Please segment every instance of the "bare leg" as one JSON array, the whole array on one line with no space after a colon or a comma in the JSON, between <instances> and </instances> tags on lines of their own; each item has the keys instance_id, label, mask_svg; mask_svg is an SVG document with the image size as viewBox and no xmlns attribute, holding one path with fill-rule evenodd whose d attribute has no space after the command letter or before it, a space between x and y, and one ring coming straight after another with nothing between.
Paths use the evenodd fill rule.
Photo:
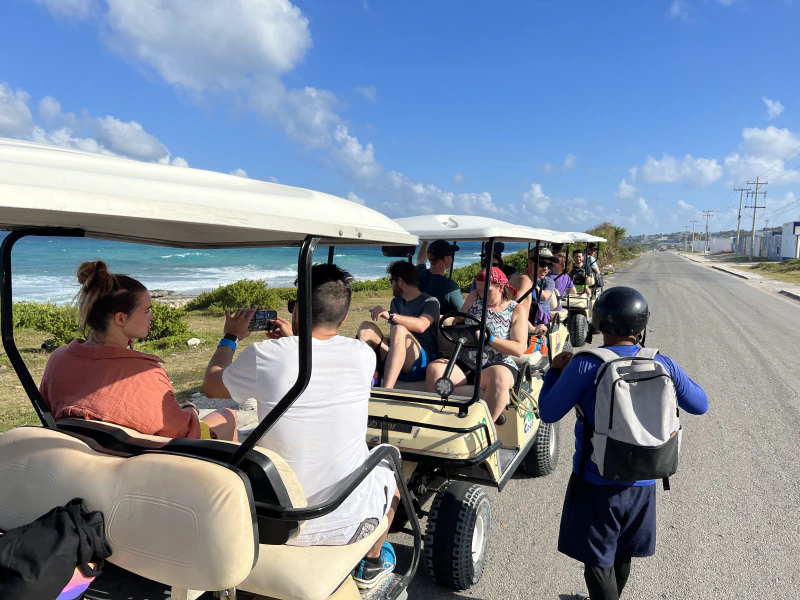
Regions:
<instances>
[{"instance_id":1,"label":"bare leg","mask_svg":"<svg viewBox=\"0 0 800 600\"><path fill-rule=\"evenodd\" d=\"M391 342L389 348L384 368L383 387L392 389L395 385L400 372L405 373L410 372L415 362L420 356L422 351L417 340L407 328L401 325L394 325L391 329L390 338Z\"/></svg>"},{"instance_id":2,"label":"bare leg","mask_svg":"<svg viewBox=\"0 0 800 600\"><path fill-rule=\"evenodd\" d=\"M387 530L370 550L366 556L370 558L379 558L382 546L388 537L389 529L388 527ZM390 528L396 512L396 510L400 500L400 493L398 489L396 489L388 513L387 511L387 516L389 523Z\"/></svg>"},{"instance_id":3,"label":"bare leg","mask_svg":"<svg viewBox=\"0 0 800 600\"><path fill-rule=\"evenodd\" d=\"M384 340L384 336L378 325L370 321L363 321L359 327L356 338L370 346L374 350L380 353L381 360L385 358L388 352L388 346Z\"/></svg>"},{"instance_id":4,"label":"bare leg","mask_svg":"<svg viewBox=\"0 0 800 600\"><path fill-rule=\"evenodd\" d=\"M513 388L514 382L513 376L510 370L503 366L492 366L482 370L480 385L481 389L484 393L484 399L491 413L492 420L496 421L503 412L507 404L509 390Z\"/></svg>"},{"instance_id":5,"label":"bare leg","mask_svg":"<svg viewBox=\"0 0 800 600\"><path fill-rule=\"evenodd\" d=\"M435 392L435 384L438 379L443 376L448 363L448 359L437 359L428 365L426 373L426 377L425 388L427 392ZM456 387L467 384L467 378L463 371L456 365L451 374L451 380Z\"/></svg>"},{"instance_id":6,"label":"bare leg","mask_svg":"<svg viewBox=\"0 0 800 600\"><path fill-rule=\"evenodd\" d=\"M238 442L238 419L235 411L228 408L222 408L207 415L202 419L216 435L219 440L231 441Z\"/></svg>"}]
</instances>

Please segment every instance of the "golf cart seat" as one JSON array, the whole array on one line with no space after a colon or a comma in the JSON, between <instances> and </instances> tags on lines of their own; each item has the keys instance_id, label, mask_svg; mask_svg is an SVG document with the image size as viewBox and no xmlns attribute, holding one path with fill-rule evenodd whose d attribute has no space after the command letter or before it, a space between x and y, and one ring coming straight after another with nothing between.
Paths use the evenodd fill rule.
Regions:
<instances>
[{"instance_id":1,"label":"golf cart seat","mask_svg":"<svg viewBox=\"0 0 800 600\"><path fill-rule=\"evenodd\" d=\"M257 561L244 581L235 586L239 589L278 600L311 600L328 598L338 587L388 527L388 520L384 519L380 526L368 538L347 546L318 546L314 547L294 546L282 543L259 543ZM183 438L174 439L148 435L118 425L78 419L63 419L56 422L59 426L84 435L107 449L125 453L132 451L132 445L155 449L171 447L177 451L189 452L199 442L208 448L218 447L228 456L232 442L187 440ZM288 464L276 453L257 446L251 450L268 458L277 471L289 497L288 506L297 508L308 506L302 487ZM259 500L257 477L249 477L255 499ZM294 531L282 534L290 538L295 537L302 529L302 522ZM267 520L270 529L280 530L281 523ZM259 522L258 533L263 536L265 529L264 522ZM245 471L253 472L252 465L248 466L246 462L241 465ZM313 571L316 577L299 576ZM279 482L271 481L272 487L280 487ZM195 582L189 589L200 589ZM273 541L283 541L283 537Z\"/></svg>"},{"instance_id":2,"label":"golf cart seat","mask_svg":"<svg viewBox=\"0 0 800 600\"><path fill-rule=\"evenodd\" d=\"M259 557L252 490L242 473L215 462L166 453L148 453L125 457L106 452L90 438L81 439L65 432L39 427L20 427L0 435L0 529L7 530L27 524L56 507L64 505L74 498L82 498L89 510L102 512L105 518L106 534L113 552L109 561L127 570L152 580L184 589L221 590L235 587L247 577Z\"/></svg>"},{"instance_id":3,"label":"golf cart seat","mask_svg":"<svg viewBox=\"0 0 800 600\"><path fill-rule=\"evenodd\" d=\"M564 307L586 309L589 305L589 298L584 295L571 295L565 297L564 303L563 305Z\"/></svg>"},{"instance_id":4,"label":"golf cart seat","mask_svg":"<svg viewBox=\"0 0 800 600\"><path fill-rule=\"evenodd\" d=\"M558 311L552 311L550 316L554 318L558 316L561 322L566 322L569 315L568 310L564 308L565 304L562 304L562 309Z\"/></svg>"}]
</instances>

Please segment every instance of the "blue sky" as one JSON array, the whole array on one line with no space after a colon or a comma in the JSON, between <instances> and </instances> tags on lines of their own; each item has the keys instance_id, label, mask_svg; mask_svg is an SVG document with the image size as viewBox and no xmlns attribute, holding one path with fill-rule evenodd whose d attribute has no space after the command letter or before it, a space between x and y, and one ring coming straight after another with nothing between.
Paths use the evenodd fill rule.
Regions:
<instances>
[{"instance_id":1,"label":"blue sky","mask_svg":"<svg viewBox=\"0 0 800 600\"><path fill-rule=\"evenodd\" d=\"M361 202L396 217L428 212L475 213L553 229L579 230L609 219L636 233L682 230L703 209L717 209L711 228L735 226L738 197L730 189L764 172L769 180L766 215L772 225L800 216L800 211L800 138L795 40L800 8L789 0L704 0L488 2L341 0L5 0L0 8L0 135L135 158L227 172L325 191Z\"/></svg>"}]
</instances>

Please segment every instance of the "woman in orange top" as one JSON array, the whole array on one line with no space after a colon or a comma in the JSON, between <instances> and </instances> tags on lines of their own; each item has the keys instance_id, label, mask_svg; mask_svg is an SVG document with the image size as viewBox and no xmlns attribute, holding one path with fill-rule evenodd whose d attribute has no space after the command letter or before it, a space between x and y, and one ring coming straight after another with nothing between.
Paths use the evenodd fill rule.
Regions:
<instances>
[{"instance_id":1,"label":"woman in orange top","mask_svg":"<svg viewBox=\"0 0 800 600\"><path fill-rule=\"evenodd\" d=\"M110 273L105 262L99 260L81 263L76 276L81 286L77 299L81 326L92 332L87 340L76 340L54 351L47 364L41 386L41 393L54 418L79 418L103 421L127 427L142 433L167 437L180 437L237 441L237 420L235 412L229 409L220 409L200 420L198 410L190 403L179 405L160 357L133 350L133 339L147 337L153 316L151 299L145 286L131 277Z\"/></svg>"}]
</instances>

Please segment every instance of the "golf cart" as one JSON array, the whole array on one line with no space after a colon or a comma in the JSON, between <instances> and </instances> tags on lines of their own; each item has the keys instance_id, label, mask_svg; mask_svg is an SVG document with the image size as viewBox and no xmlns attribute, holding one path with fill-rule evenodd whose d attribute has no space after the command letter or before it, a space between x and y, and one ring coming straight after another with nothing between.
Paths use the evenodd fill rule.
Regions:
<instances>
[{"instance_id":1,"label":"golf cart","mask_svg":"<svg viewBox=\"0 0 800 600\"><path fill-rule=\"evenodd\" d=\"M590 333L594 334L599 332L591 331L592 309L597 298L597 290L594 277L590 275L587 278L587 286L592 287L590 295L581 294L565 296L562 300L562 309L560 313L560 318L567 323L572 347L579 348L585 345ZM597 243L599 249L599 243L608 241L604 238L581 232L568 232L567 234L571 239L571 243ZM569 248L567 245L567 257L570 259Z\"/></svg>"},{"instance_id":2,"label":"golf cart","mask_svg":"<svg viewBox=\"0 0 800 600\"><path fill-rule=\"evenodd\" d=\"M350 545L305 547L288 545L307 521L332 513L383 460L391 465L410 524L414 548L408 568L387 579L377 593L391 600L403 597L417 567L421 551L421 532L396 448L382 446L323 499L310 507L294 472L278 454L255 446L308 386L313 367L311 325L311 265L316 245L414 244L418 240L382 214L352 202L307 190L193 169L150 164L0 138L0 228L11 231L0 245L2 344L43 426L20 426L0 435L0 528L7 530L24 525L79 496L89 510L103 512L107 537L113 552L108 561L137 575L172 587L172 599L196 598L206 590L231 600L239 589L265 597L289 600L358 599L359 594L350 572L389 526L386 517L371 535ZM295 384L242 444L214 440L174 439L145 435L112 424L76 419L54 420L15 344L12 311L12 250L16 242L28 236L82 237L200 249L299 246L298 274L299 324L299 370Z\"/></svg>"},{"instance_id":3,"label":"golf cart","mask_svg":"<svg viewBox=\"0 0 800 600\"><path fill-rule=\"evenodd\" d=\"M509 396L503 425L495 425L486 404L480 397L480 360L472 388L459 388L464 395L455 395L453 382L449 378L458 357L466 348L475 348L479 357L486 343L487 304L479 320L465 313L447 313L438 321L439 355L450 360L444 376L436 382L436 393L425 392L424 382L398 382L394 389L374 387L370 402L368 444L388 443L401 449L403 475L415 499L415 515L397 513L393 526L401 527L405 518L427 517L424 556L425 569L440 585L459 590L469 588L478 582L483 572L491 530L491 505L483 485L503 490L519 467L533 476L545 476L555 471L559 456L558 428L540 421L538 410L538 396L549 361L537 352L515 358L520 374ZM490 258L497 242L560 242L564 239L556 234L478 216L428 215L395 220L405 229L424 240L444 239L459 242L485 242L483 255ZM421 507L432 495L434 500L428 513ZM392 253L396 256L413 256L413 247L406 253ZM463 322L454 323L452 317L466 317ZM487 293L490 278L483 284Z\"/></svg>"}]
</instances>

